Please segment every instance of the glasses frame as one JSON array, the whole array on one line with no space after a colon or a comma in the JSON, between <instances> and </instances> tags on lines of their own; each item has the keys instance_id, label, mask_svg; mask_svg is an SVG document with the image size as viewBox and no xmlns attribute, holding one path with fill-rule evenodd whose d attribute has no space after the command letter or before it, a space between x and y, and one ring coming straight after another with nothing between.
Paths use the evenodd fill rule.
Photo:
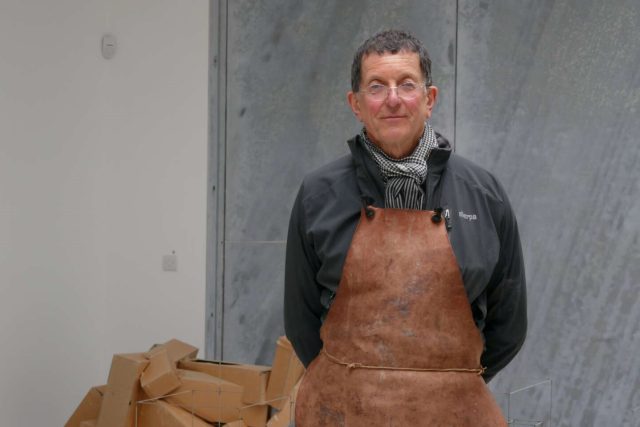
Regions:
<instances>
[{"instance_id":1,"label":"glasses frame","mask_svg":"<svg viewBox=\"0 0 640 427\"><path fill-rule=\"evenodd\" d=\"M372 100L377 101L384 101L388 98L391 91L395 89L397 97L403 100L407 101L411 101L419 97L420 95L419 89L422 88L422 92L426 92L427 88L431 86L424 82L419 84L411 83L416 85L416 96L407 97L400 94L399 88L403 86L405 83L395 86L389 86L381 84L375 84L385 88L378 94L373 94L369 92L369 88L374 85L368 85L365 89L360 89L358 92L362 94Z\"/></svg>"}]
</instances>

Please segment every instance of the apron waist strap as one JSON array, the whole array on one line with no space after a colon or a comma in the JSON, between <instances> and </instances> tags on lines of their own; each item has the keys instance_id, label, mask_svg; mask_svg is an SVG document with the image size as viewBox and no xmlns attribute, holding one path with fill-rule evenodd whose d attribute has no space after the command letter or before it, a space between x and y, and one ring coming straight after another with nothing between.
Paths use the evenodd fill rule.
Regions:
<instances>
[{"instance_id":1,"label":"apron waist strap","mask_svg":"<svg viewBox=\"0 0 640 427\"><path fill-rule=\"evenodd\" d=\"M449 372L470 373L474 373L477 375L481 375L485 372L486 368L482 366L478 368L419 368L397 367L366 365L355 362L346 362L341 360L327 352L327 351L323 346L321 353L325 355L327 359L336 364L346 366L349 370L354 369L386 370L399 371L426 372Z\"/></svg>"}]
</instances>

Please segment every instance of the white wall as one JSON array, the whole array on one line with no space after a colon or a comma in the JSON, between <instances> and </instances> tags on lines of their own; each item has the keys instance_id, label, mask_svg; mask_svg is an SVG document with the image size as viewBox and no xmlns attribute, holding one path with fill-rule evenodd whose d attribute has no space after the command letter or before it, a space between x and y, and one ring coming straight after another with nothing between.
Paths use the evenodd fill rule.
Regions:
<instances>
[{"instance_id":1,"label":"white wall","mask_svg":"<svg viewBox=\"0 0 640 427\"><path fill-rule=\"evenodd\" d=\"M0 15L0 425L62 425L90 386L106 382L112 353L144 351L153 343L176 337L204 348L207 114L208 1L204 0L177 1L161 0L71 0L45 1L1 0ZM115 33L120 47L113 60L102 59L98 47L104 32ZM178 273L161 271L161 256L174 250L178 256Z\"/></svg>"}]
</instances>

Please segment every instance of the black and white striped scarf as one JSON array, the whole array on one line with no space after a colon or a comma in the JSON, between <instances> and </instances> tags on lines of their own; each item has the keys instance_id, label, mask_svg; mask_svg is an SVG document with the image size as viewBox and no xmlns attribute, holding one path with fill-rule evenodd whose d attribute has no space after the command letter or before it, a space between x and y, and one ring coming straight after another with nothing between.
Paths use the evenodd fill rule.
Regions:
<instances>
[{"instance_id":1,"label":"black and white striped scarf","mask_svg":"<svg viewBox=\"0 0 640 427\"><path fill-rule=\"evenodd\" d=\"M361 133L366 148L378 165L385 181L385 207L389 208L410 209L421 209L424 196L422 186L427 174L427 160L431 152L437 145L435 134L429 123L425 121L425 129L415 150L408 156L401 159L393 159L388 156L368 139L364 127Z\"/></svg>"}]
</instances>

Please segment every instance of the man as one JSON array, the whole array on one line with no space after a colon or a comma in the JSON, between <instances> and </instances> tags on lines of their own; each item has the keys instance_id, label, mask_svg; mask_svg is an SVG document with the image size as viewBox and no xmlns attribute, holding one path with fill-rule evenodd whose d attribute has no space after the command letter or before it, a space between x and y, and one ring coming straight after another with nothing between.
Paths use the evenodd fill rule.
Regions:
<instances>
[{"instance_id":1,"label":"man","mask_svg":"<svg viewBox=\"0 0 640 427\"><path fill-rule=\"evenodd\" d=\"M524 269L516 221L503 188L490 173L453 153L447 140L432 130L429 122L439 91L432 83L430 58L420 42L405 31L382 31L364 42L355 55L352 67L352 89L346 96L355 115L363 124L363 132L348 142L351 153L306 176L292 210L287 245L285 280L285 331L307 370L299 390L296 406L297 426L453 425L458 426L507 425L485 384L514 357L523 344L526 331L526 301Z\"/></svg>"}]
</instances>

